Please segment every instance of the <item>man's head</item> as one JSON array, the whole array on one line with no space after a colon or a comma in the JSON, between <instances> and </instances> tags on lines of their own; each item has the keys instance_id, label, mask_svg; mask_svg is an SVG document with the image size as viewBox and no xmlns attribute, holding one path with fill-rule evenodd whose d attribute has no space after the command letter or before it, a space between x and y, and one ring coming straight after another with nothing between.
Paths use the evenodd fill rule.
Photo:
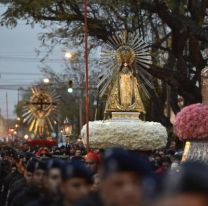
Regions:
<instances>
[{"instance_id":1,"label":"man's head","mask_svg":"<svg viewBox=\"0 0 208 206\"><path fill-rule=\"evenodd\" d=\"M25 156L26 162L27 162L33 158L35 158L35 155L33 153L29 152L25 152Z\"/></svg>"},{"instance_id":2,"label":"man's head","mask_svg":"<svg viewBox=\"0 0 208 206\"><path fill-rule=\"evenodd\" d=\"M35 167L32 179L32 184L33 184L39 188L43 188L44 186L44 181L46 170L46 166L45 162L41 161L38 160L35 164Z\"/></svg>"},{"instance_id":3,"label":"man's head","mask_svg":"<svg viewBox=\"0 0 208 206\"><path fill-rule=\"evenodd\" d=\"M164 170L166 170L170 169L171 165L171 161L169 157L163 157L161 161L161 165Z\"/></svg>"},{"instance_id":4,"label":"man's head","mask_svg":"<svg viewBox=\"0 0 208 206\"><path fill-rule=\"evenodd\" d=\"M82 152L81 149L76 149L75 153L75 157L81 157L82 156Z\"/></svg>"},{"instance_id":5,"label":"man's head","mask_svg":"<svg viewBox=\"0 0 208 206\"><path fill-rule=\"evenodd\" d=\"M167 177L165 181L164 188L164 195L160 203L161 206L165 205L176 206L181 206L185 205L194 206L206 206L208 201L208 167L207 165L200 162L187 162L183 164L182 164L177 171L171 171L169 175Z\"/></svg>"},{"instance_id":6,"label":"man's head","mask_svg":"<svg viewBox=\"0 0 208 206\"><path fill-rule=\"evenodd\" d=\"M12 164L11 169L11 173L13 173L17 172L17 166L14 164Z\"/></svg>"},{"instance_id":7,"label":"man's head","mask_svg":"<svg viewBox=\"0 0 208 206\"><path fill-rule=\"evenodd\" d=\"M61 192L64 197L65 201L66 201L71 204L72 204L78 200L88 195L90 191L92 183L92 176L89 170L80 162L70 162L65 165L62 170L62 177Z\"/></svg>"},{"instance_id":8,"label":"man's head","mask_svg":"<svg viewBox=\"0 0 208 206\"><path fill-rule=\"evenodd\" d=\"M138 155L121 149L111 149L106 151L103 158L103 165L101 169L101 196L103 200L106 205L114 205L121 206L132 205L132 206L141 204L142 200L143 192L143 182L146 177L150 176L150 168L146 161L139 158Z\"/></svg>"},{"instance_id":9,"label":"man's head","mask_svg":"<svg viewBox=\"0 0 208 206\"><path fill-rule=\"evenodd\" d=\"M54 193L57 193L59 189L61 182L61 171L63 164L64 163L60 160L56 159L51 159L47 164L46 181L46 188L50 191Z\"/></svg>"},{"instance_id":10,"label":"man's head","mask_svg":"<svg viewBox=\"0 0 208 206\"><path fill-rule=\"evenodd\" d=\"M72 147L70 147L70 155L74 155L75 153L75 149L72 145Z\"/></svg>"},{"instance_id":11,"label":"man's head","mask_svg":"<svg viewBox=\"0 0 208 206\"><path fill-rule=\"evenodd\" d=\"M86 156L85 157L85 161L86 167L88 167L93 174L95 174L99 171L98 170L100 163L100 159L98 155L94 152L88 152Z\"/></svg>"},{"instance_id":12,"label":"man's head","mask_svg":"<svg viewBox=\"0 0 208 206\"><path fill-rule=\"evenodd\" d=\"M32 159L28 161L24 171L24 177L27 183L30 184L32 182L33 174L35 170L35 165L37 161L36 159Z\"/></svg>"}]
</instances>

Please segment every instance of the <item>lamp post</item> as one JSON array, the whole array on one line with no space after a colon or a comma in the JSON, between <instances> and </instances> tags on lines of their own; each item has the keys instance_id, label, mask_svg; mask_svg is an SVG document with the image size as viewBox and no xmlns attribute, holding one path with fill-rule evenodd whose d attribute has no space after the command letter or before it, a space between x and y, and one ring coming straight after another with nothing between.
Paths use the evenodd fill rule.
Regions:
<instances>
[{"instance_id":1,"label":"lamp post","mask_svg":"<svg viewBox=\"0 0 208 206\"><path fill-rule=\"evenodd\" d=\"M49 84L50 83L50 79L46 77L43 79L43 83L45 84Z\"/></svg>"},{"instance_id":2,"label":"lamp post","mask_svg":"<svg viewBox=\"0 0 208 206\"><path fill-rule=\"evenodd\" d=\"M70 80L68 82L68 90L67 88L68 93L73 93L73 82L74 81Z\"/></svg>"},{"instance_id":3,"label":"lamp post","mask_svg":"<svg viewBox=\"0 0 208 206\"><path fill-rule=\"evenodd\" d=\"M64 121L63 135L65 138L66 143L69 144L69 139L72 134L73 126L71 122L67 117Z\"/></svg>"},{"instance_id":4,"label":"lamp post","mask_svg":"<svg viewBox=\"0 0 208 206\"><path fill-rule=\"evenodd\" d=\"M29 138L29 135L27 134L24 135L24 139L26 142Z\"/></svg>"},{"instance_id":5,"label":"lamp post","mask_svg":"<svg viewBox=\"0 0 208 206\"><path fill-rule=\"evenodd\" d=\"M73 56L72 52L66 51L65 54L65 58L67 59L71 59Z\"/></svg>"}]
</instances>

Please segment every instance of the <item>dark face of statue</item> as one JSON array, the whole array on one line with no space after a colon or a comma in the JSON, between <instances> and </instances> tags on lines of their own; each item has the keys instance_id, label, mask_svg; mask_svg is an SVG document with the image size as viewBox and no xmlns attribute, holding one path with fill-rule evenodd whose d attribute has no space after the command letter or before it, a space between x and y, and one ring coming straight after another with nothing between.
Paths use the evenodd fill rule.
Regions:
<instances>
[{"instance_id":1,"label":"dark face of statue","mask_svg":"<svg viewBox=\"0 0 208 206\"><path fill-rule=\"evenodd\" d=\"M125 74L126 74L130 73L131 69L127 66L123 66L121 69L121 72Z\"/></svg>"},{"instance_id":2,"label":"dark face of statue","mask_svg":"<svg viewBox=\"0 0 208 206\"><path fill-rule=\"evenodd\" d=\"M128 46L122 46L118 48L116 52L116 60L118 64L123 64L121 65L128 64L125 66L130 65L135 61L135 53L133 49Z\"/></svg>"}]
</instances>

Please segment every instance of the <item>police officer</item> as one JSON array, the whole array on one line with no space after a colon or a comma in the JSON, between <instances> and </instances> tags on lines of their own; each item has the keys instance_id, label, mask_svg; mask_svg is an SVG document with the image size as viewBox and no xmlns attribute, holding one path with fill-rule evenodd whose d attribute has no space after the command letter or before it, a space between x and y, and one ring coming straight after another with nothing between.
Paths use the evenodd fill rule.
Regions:
<instances>
[{"instance_id":1,"label":"police officer","mask_svg":"<svg viewBox=\"0 0 208 206\"><path fill-rule=\"evenodd\" d=\"M25 206L31 202L32 202L38 199L43 195L44 195L44 181L46 170L46 163L42 161L38 160L32 160L35 161L34 171L32 177L31 184L22 190L21 191L13 200L11 204L11 206Z\"/></svg>"},{"instance_id":2,"label":"police officer","mask_svg":"<svg viewBox=\"0 0 208 206\"><path fill-rule=\"evenodd\" d=\"M61 199L54 205L61 206L72 206L79 200L88 196L89 195L92 184L92 176L91 172L87 169L83 163L78 161L72 161L70 162L65 164L62 170L62 181L60 189L61 193Z\"/></svg>"}]
</instances>

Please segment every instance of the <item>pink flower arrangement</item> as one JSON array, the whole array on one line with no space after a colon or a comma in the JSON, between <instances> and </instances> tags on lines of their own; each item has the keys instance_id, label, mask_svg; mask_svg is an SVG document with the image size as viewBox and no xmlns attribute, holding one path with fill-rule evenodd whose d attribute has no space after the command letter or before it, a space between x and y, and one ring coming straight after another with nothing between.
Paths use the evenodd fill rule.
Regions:
<instances>
[{"instance_id":1,"label":"pink flower arrangement","mask_svg":"<svg viewBox=\"0 0 208 206\"><path fill-rule=\"evenodd\" d=\"M199 104L194 104L186 107L181 110L176 116L176 119L174 127L174 131L177 136L182 140L184 141L189 140L208 140L208 105L206 105L198 103Z\"/></svg>"}]
</instances>

